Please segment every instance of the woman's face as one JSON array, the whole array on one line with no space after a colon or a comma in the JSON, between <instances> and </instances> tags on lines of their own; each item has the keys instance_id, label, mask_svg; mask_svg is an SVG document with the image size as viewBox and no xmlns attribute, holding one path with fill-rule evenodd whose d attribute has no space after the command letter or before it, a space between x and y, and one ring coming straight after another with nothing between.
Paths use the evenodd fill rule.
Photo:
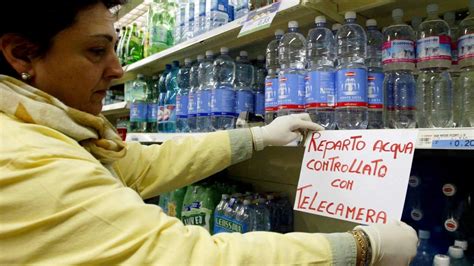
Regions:
<instances>
[{"instance_id":1,"label":"woman's face","mask_svg":"<svg viewBox=\"0 0 474 266\"><path fill-rule=\"evenodd\" d=\"M102 108L102 101L112 80L119 78L124 74L114 50L114 45L117 40L117 36L113 25L114 17L104 5L100 3L79 12L75 23L57 34L53 40L52 46L45 56L33 60L32 65L34 74L30 84L48 93L59 99L68 106L96 115L100 113Z\"/></svg>"}]
</instances>

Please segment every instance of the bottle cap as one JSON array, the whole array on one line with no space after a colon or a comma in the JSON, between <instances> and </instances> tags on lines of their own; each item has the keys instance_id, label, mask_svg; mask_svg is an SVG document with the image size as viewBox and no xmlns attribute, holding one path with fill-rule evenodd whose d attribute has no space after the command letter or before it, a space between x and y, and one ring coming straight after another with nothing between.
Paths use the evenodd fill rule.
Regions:
<instances>
[{"instance_id":1,"label":"bottle cap","mask_svg":"<svg viewBox=\"0 0 474 266\"><path fill-rule=\"evenodd\" d=\"M392 11L392 18L399 17L403 17L404 14L403 9L398 8L393 10Z\"/></svg>"},{"instance_id":2,"label":"bottle cap","mask_svg":"<svg viewBox=\"0 0 474 266\"><path fill-rule=\"evenodd\" d=\"M444 184L442 188L442 191L444 195L450 197L455 195L457 191L457 189L455 185L450 183L446 183L448 184Z\"/></svg>"},{"instance_id":3,"label":"bottle cap","mask_svg":"<svg viewBox=\"0 0 474 266\"><path fill-rule=\"evenodd\" d=\"M437 4L429 4L426 8L427 13L437 13L439 9Z\"/></svg>"},{"instance_id":4,"label":"bottle cap","mask_svg":"<svg viewBox=\"0 0 474 266\"><path fill-rule=\"evenodd\" d=\"M349 19L356 19L356 13L353 11L347 11L345 14L345 18L346 20Z\"/></svg>"},{"instance_id":5,"label":"bottle cap","mask_svg":"<svg viewBox=\"0 0 474 266\"><path fill-rule=\"evenodd\" d=\"M280 36L284 35L284 31L281 29L277 29L275 32L275 36Z\"/></svg>"},{"instance_id":6,"label":"bottle cap","mask_svg":"<svg viewBox=\"0 0 474 266\"><path fill-rule=\"evenodd\" d=\"M455 246L459 247L465 251L467 250L468 246L468 242L464 240L455 240L454 242L454 246Z\"/></svg>"},{"instance_id":7,"label":"bottle cap","mask_svg":"<svg viewBox=\"0 0 474 266\"><path fill-rule=\"evenodd\" d=\"M203 55L198 55L197 58L198 61L202 61L203 60L205 56Z\"/></svg>"},{"instance_id":8,"label":"bottle cap","mask_svg":"<svg viewBox=\"0 0 474 266\"><path fill-rule=\"evenodd\" d=\"M420 182L420 178L419 177L415 175L411 175L409 178L409 186L414 188L419 186Z\"/></svg>"},{"instance_id":9,"label":"bottle cap","mask_svg":"<svg viewBox=\"0 0 474 266\"><path fill-rule=\"evenodd\" d=\"M185 58L184 62L185 60L185 64L189 64L192 63L192 59L190 58Z\"/></svg>"},{"instance_id":10,"label":"bottle cap","mask_svg":"<svg viewBox=\"0 0 474 266\"><path fill-rule=\"evenodd\" d=\"M247 57L248 55L247 51L240 51L240 57Z\"/></svg>"},{"instance_id":11,"label":"bottle cap","mask_svg":"<svg viewBox=\"0 0 474 266\"><path fill-rule=\"evenodd\" d=\"M288 26L290 28L298 28L299 25L297 21L289 21Z\"/></svg>"},{"instance_id":12,"label":"bottle cap","mask_svg":"<svg viewBox=\"0 0 474 266\"><path fill-rule=\"evenodd\" d=\"M243 202L244 205L250 205L251 203L251 201L247 199L246 198Z\"/></svg>"},{"instance_id":13,"label":"bottle cap","mask_svg":"<svg viewBox=\"0 0 474 266\"><path fill-rule=\"evenodd\" d=\"M226 47L221 47L220 50L221 54L227 54L229 51L230 50Z\"/></svg>"},{"instance_id":14,"label":"bottle cap","mask_svg":"<svg viewBox=\"0 0 474 266\"><path fill-rule=\"evenodd\" d=\"M454 22L455 20L455 13L453 12L446 12L445 14L444 12L443 19L447 22Z\"/></svg>"},{"instance_id":15,"label":"bottle cap","mask_svg":"<svg viewBox=\"0 0 474 266\"><path fill-rule=\"evenodd\" d=\"M144 74L137 74L137 78L140 79L140 78L144 78Z\"/></svg>"},{"instance_id":16,"label":"bottle cap","mask_svg":"<svg viewBox=\"0 0 474 266\"><path fill-rule=\"evenodd\" d=\"M205 52L205 55L208 56L213 56L214 55L213 51L209 50Z\"/></svg>"},{"instance_id":17,"label":"bottle cap","mask_svg":"<svg viewBox=\"0 0 474 266\"><path fill-rule=\"evenodd\" d=\"M258 61L264 61L265 59L266 58L262 55L258 55L257 58Z\"/></svg>"},{"instance_id":18,"label":"bottle cap","mask_svg":"<svg viewBox=\"0 0 474 266\"><path fill-rule=\"evenodd\" d=\"M449 232L454 232L458 230L459 224L457 220L458 219L451 218L449 218L445 220L444 225L445 229Z\"/></svg>"},{"instance_id":19,"label":"bottle cap","mask_svg":"<svg viewBox=\"0 0 474 266\"><path fill-rule=\"evenodd\" d=\"M419 230L418 233L420 239L430 239L430 231L424 230Z\"/></svg>"},{"instance_id":20,"label":"bottle cap","mask_svg":"<svg viewBox=\"0 0 474 266\"><path fill-rule=\"evenodd\" d=\"M315 19L315 23L326 23L326 17L324 16L317 16Z\"/></svg>"},{"instance_id":21,"label":"bottle cap","mask_svg":"<svg viewBox=\"0 0 474 266\"><path fill-rule=\"evenodd\" d=\"M369 27L373 26L377 26L377 21L374 19L368 19L366 22L366 26Z\"/></svg>"},{"instance_id":22,"label":"bottle cap","mask_svg":"<svg viewBox=\"0 0 474 266\"><path fill-rule=\"evenodd\" d=\"M337 23L336 23L332 25L332 30L335 31L339 30L342 26L341 24Z\"/></svg>"},{"instance_id":23,"label":"bottle cap","mask_svg":"<svg viewBox=\"0 0 474 266\"><path fill-rule=\"evenodd\" d=\"M448 255L453 258L458 259L460 259L464 257L464 252L462 248L455 246L450 246L448 250Z\"/></svg>"},{"instance_id":24,"label":"bottle cap","mask_svg":"<svg viewBox=\"0 0 474 266\"><path fill-rule=\"evenodd\" d=\"M450 264L450 258L448 256L441 254L436 254L433 261L433 266L449 266Z\"/></svg>"}]
</instances>

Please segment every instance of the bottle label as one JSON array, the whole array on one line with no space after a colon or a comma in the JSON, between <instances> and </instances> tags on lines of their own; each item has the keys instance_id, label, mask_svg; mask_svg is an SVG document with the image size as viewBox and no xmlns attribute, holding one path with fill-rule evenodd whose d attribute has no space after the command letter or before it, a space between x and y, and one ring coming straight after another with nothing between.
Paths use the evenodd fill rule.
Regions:
<instances>
[{"instance_id":1,"label":"bottle label","mask_svg":"<svg viewBox=\"0 0 474 266\"><path fill-rule=\"evenodd\" d=\"M177 118L187 118L188 114L188 95L177 95L176 98L176 114Z\"/></svg>"},{"instance_id":2,"label":"bottle label","mask_svg":"<svg viewBox=\"0 0 474 266\"><path fill-rule=\"evenodd\" d=\"M147 120L147 112L148 106L146 103L142 102L137 102L139 103L131 103L130 108L130 121L133 122L146 122Z\"/></svg>"},{"instance_id":3,"label":"bottle label","mask_svg":"<svg viewBox=\"0 0 474 266\"><path fill-rule=\"evenodd\" d=\"M458 60L461 61L465 59L474 57L474 33L470 33L472 34L468 34L464 35L458 39L457 47L458 49Z\"/></svg>"},{"instance_id":4,"label":"bottle label","mask_svg":"<svg viewBox=\"0 0 474 266\"><path fill-rule=\"evenodd\" d=\"M382 64L399 63L415 63L415 42L408 40L394 40L383 43L382 51Z\"/></svg>"},{"instance_id":5,"label":"bottle label","mask_svg":"<svg viewBox=\"0 0 474 266\"><path fill-rule=\"evenodd\" d=\"M279 83L278 78L275 78L271 79L266 79L265 82L265 110L268 111L277 111L278 109L278 100L277 96L278 96Z\"/></svg>"},{"instance_id":6,"label":"bottle label","mask_svg":"<svg viewBox=\"0 0 474 266\"><path fill-rule=\"evenodd\" d=\"M258 115L264 115L265 113L265 97L263 93L261 92L259 92L255 94L255 114Z\"/></svg>"},{"instance_id":7,"label":"bottle label","mask_svg":"<svg viewBox=\"0 0 474 266\"><path fill-rule=\"evenodd\" d=\"M383 94L383 86L384 74L379 72L369 72L368 75L368 86L367 90L368 102L368 107L371 109L383 109L383 103L384 99Z\"/></svg>"},{"instance_id":8,"label":"bottle label","mask_svg":"<svg viewBox=\"0 0 474 266\"><path fill-rule=\"evenodd\" d=\"M229 232L235 232L242 233L247 232L247 225L244 223L238 221L229 217L222 215L217 215L215 216L214 225L214 233Z\"/></svg>"},{"instance_id":9,"label":"bottle label","mask_svg":"<svg viewBox=\"0 0 474 266\"><path fill-rule=\"evenodd\" d=\"M158 105L155 103L148 103L147 110L147 122L156 122L157 120L158 109Z\"/></svg>"},{"instance_id":10,"label":"bottle label","mask_svg":"<svg viewBox=\"0 0 474 266\"><path fill-rule=\"evenodd\" d=\"M305 97L305 76L302 74L284 74L279 80L279 84L278 103L279 109L304 109Z\"/></svg>"},{"instance_id":11,"label":"bottle label","mask_svg":"<svg viewBox=\"0 0 474 266\"><path fill-rule=\"evenodd\" d=\"M208 209L201 206L197 208L193 208L193 207L189 209L186 207L184 211L183 211L181 215L181 219L185 225L195 225L200 226L204 228L209 232L210 232L210 219L213 211Z\"/></svg>"},{"instance_id":12,"label":"bottle label","mask_svg":"<svg viewBox=\"0 0 474 266\"><path fill-rule=\"evenodd\" d=\"M165 122L175 122L176 120L176 105L165 105L164 109L163 120Z\"/></svg>"},{"instance_id":13,"label":"bottle label","mask_svg":"<svg viewBox=\"0 0 474 266\"><path fill-rule=\"evenodd\" d=\"M446 35L439 35L441 36L436 36L424 38L417 41L417 47L416 47L418 62L422 62L432 60L446 60L451 62L451 38Z\"/></svg>"},{"instance_id":14,"label":"bottle label","mask_svg":"<svg viewBox=\"0 0 474 266\"><path fill-rule=\"evenodd\" d=\"M333 107L335 104L334 86L335 76L335 72L321 71L311 71L306 78L306 101L305 108Z\"/></svg>"},{"instance_id":15,"label":"bottle label","mask_svg":"<svg viewBox=\"0 0 474 266\"><path fill-rule=\"evenodd\" d=\"M195 31L194 30L194 26L193 28L195 17L195 4L192 0L189 4L189 15L188 21L190 22L188 30L191 32Z\"/></svg>"},{"instance_id":16,"label":"bottle label","mask_svg":"<svg viewBox=\"0 0 474 266\"><path fill-rule=\"evenodd\" d=\"M212 90L211 97L211 114L218 116L236 116L235 111L235 92L232 87L225 87L223 86L217 89Z\"/></svg>"},{"instance_id":17,"label":"bottle label","mask_svg":"<svg viewBox=\"0 0 474 266\"><path fill-rule=\"evenodd\" d=\"M196 111L197 96L194 92L190 91L188 95L188 117L196 117L196 115L197 109Z\"/></svg>"},{"instance_id":18,"label":"bottle label","mask_svg":"<svg viewBox=\"0 0 474 266\"><path fill-rule=\"evenodd\" d=\"M242 112L249 112L253 113L254 111L254 96L252 91L248 90L238 90L236 94L236 101L237 99L236 106L236 111L238 115Z\"/></svg>"},{"instance_id":19,"label":"bottle label","mask_svg":"<svg viewBox=\"0 0 474 266\"><path fill-rule=\"evenodd\" d=\"M210 102L211 98L211 91L209 90L199 90L197 94L197 116L210 116L211 110Z\"/></svg>"},{"instance_id":20,"label":"bottle label","mask_svg":"<svg viewBox=\"0 0 474 266\"><path fill-rule=\"evenodd\" d=\"M158 110L157 119L158 123L164 122L163 121L163 117L165 112L164 110L164 106L158 106Z\"/></svg>"},{"instance_id":21,"label":"bottle label","mask_svg":"<svg viewBox=\"0 0 474 266\"><path fill-rule=\"evenodd\" d=\"M199 17L205 17L206 15L206 0L200 0L199 3Z\"/></svg>"},{"instance_id":22,"label":"bottle label","mask_svg":"<svg viewBox=\"0 0 474 266\"><path fill-rule=\"evenodd\" d=\"M337 88L336 92L337 98L337 107L348 107L352 106L361 107L367 107L367 71L364 69L342 69L337 71L336 76L336 80Z\"/></svg>"}]
</instances>

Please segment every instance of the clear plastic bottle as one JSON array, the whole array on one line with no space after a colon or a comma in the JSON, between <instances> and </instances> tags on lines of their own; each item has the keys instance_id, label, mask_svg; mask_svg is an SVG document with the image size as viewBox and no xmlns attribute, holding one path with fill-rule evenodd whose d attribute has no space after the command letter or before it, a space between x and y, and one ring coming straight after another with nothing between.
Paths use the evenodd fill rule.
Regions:
<instances>
[{"instance_id":1,"label":"clear plastic bottle","mask_svg":"<svg viewBox=\"0 0 474 266\"><path fill-rule=\"evenodd\" d=\"M315 18L316 27L312 29L308 32L307 43L307 62L308 62L306 82L305 109L313 121L321 125L327 129L335 129L335 114L334 110L335 100L335 71L334 67L335 53L335 39L330 29L326 25L326 19L323 15Z\"/></svg>"},{"instance_id":2,"label":"clear plastic bottle","mask_svg":"<svg viewBox=\"0 0 474 266\"><path fill-rule=\"evenodd\" d=\"M248 55L246 51L240 51L240 60L236 61L235 78L234 82L236 94L236 102L235 106L237 115L238 115L242 112L247 112L254 113L254 94L252 89L255 81L255 69L248 59Z\"/></svg>"},{"instance_id":3,"label":"clear plastic bottle","mask_svg":"<svg viewBox=\"0 0 474 266\"><path fill-rule=\"evenodd\" d=\"M249 11L249 1L247 0L236 0L235 12L235 16L234 19L238 19L247 15Z\"/></svg>"},{"instance_id":4,"label":"clear plastic bottle","mask_svg":"<svg viewBox=\"0 0 474 266\"><path fill-rule=\"evenodd\" d=\"M253 208L251 206L251 201L247 199L246 198L243 202L243 206L236 212L235 217L236 221L242 225L241 233L244 233L254 231L255 219L255 212Z\"/></svg>"},{"instance_id":5,"label":"clear plastic bottle","mask_svg":"<svg viewBox=\"0 0 474 266\"><path fill-rule=\"evenodd\" d=\"M197 131L196 121L197 117L197 92L199 88L199 82L198 77L199 67L200 63L204 60L204 55L199 55L196 62L192 66L190 70L190 89L188 95L188 127L191 133Z\"/></svg>"},{"instance_id":6,"label":"clear plastic bottle","mask_svg":"<svg viewBox=\"0 0 474 266\"><path fill-rule=\"evenodd\" d=\"M171 70L166 77L166 90L167 90L166 94L164 112L163 117L163 121L166 133L172 133L176 132L176 97L178 90L177 77L179 69L179 61L173 61Z\"/></svg>"},{"instance_id":7,"label":"clear plastic bottle","mask_svg":"<svg viewBox=\"0 0 474 266\"><path fill-rule=\"evenodd\" d=\"M336 36L336 44L338 64L336 75L336 93L337 97L336 102L336 124L339 129L366 129L368 124L367 115L367 69L365 63L367 40L367 36L363 28L356 23L356 16L355 12L350 11L345 13L345 23L338 32Z\"/></svg>"},{"instance_id":8,"label":"clear plastic bottle","mask_svg":"<svg viewBox=\"0 0 474 266\"><path fill-rule=\"evenodd\" d=\"M270 216L270 212L266 204L265 203L266 200L263 198L258 198L257 202L254 207L255 215L254 225L252 229L254 231L270 231L271 229Z\"/></svg>"},{"instance_id":9,"label":"clear plastic bottle","mask_svg":"<svg viewBox=\"0 0 474 266\"><path fill-rule=\"evenodd\" d=\"M184 132L189 132L188 119L188 108L189 96L188 98L190 87L190 71L192 64L192 59L189 58L185 58L185 65L179 69L177 76L178 90L176 97L176 131L186 133Z\"/></svg>"},{"instance_id":10,"label":"clear plastic bottle","mask_svg":"<svg viewBox=\"0 0 474 266\"><path fill-rule=\"evenodd\" d=\"M132 91L132 101L130 107L130 132L139 133L145 133L147 128L147 97L148 87L143 74L138 74L136 79L133 84Z\"/></svg>"},{"instance_id":11,"label":"clear plastic bottle","mask_svg":"<svg viewBox=\"0 0 474 266\"><path fill-rule=\"evenodd\" d=\"M447 12L443 14L443 19L448 25L450 30L451 46L451 55L452 59L451 72L455 72L459 70L458 61L458 55L457 42L459 35L459 28L457 24L456 26L455 19L455 12L450 11L452 12Z\"/></svg>"},{"instance_id":12,"label":"clear plastic bottle","mask_svg":"<svg viewBox=\"0 0 474 266\"><path fill-rule=\"evenodd\" d=\"M393 101L392 118L392 124L394 128L416 128L416 82L413 75L411 71L407 70L391 71L395 75L390 76L393 78L392 85L393 83L392 96Z\"/></svg>"},{"instance_id":13,"label":"clear plastic bottle","mask_svg":"<svg viewBox=\"0 0 474 266\"><path fill-rule=\"evenodd\" d=\"M278 51L279 43L282 38L284 34L284 30L279 29L275 31L275 39L270 42L267 46L266 53L266 60L267 76L265 79L265 123L268 124L272 122L277 115L278 107L278 94L279 86L278 73L280 70L280 66L278 58Z\"/></svg>"},{"instance_id":14,"label":"clear plastic bottle","mask_svg":"<svg viewBox=\"0 0 474 266\"><path fill-rule=\"evenodd\" d=\"M206 51L206 57L199 65L198 76L199 84L199 88L197 92L197 103L196 107L197 111L197 117L196 122L197 128L197 132L208 132L212 131L211 118L211 93L213 85L213 58L214 55L212 51Z\"/></svg>"},{"instance_id":15,"label":"clear plastic bottle","mask_svg":"<svg viewBox=\"0 0 474 266\"><path fill-rule=\"evenodd\" d=\"M222 219L226 219L225 215L224 214L225 209L229 201L229 195L227 194L222 194L221 196L221 200L216 207L214 213L214 219L213 234L219 233L222 232L227 232L226 228L223 228L220 224Z\"/></svg>"},{"instance_id":16,"label":"clear plastic bottle","mask_svg":"<svg viewBox=\"0 0 474 266\"><path fill-rule=\"evenodd\" d=\"M430 231L423 230L419 230L418 234L419 238L418 248L417 249L417 253L410 265L413 266L431 266L433 263L433 258L435 254L435 252L433 248L429 242L430 238Z\"/></svg>"},{"instance_id":17,"label":"clear plastic bottle","mask_svg":"<svg viewBox=\"0 0 474 266\"><path fill-rule=\"evenodd\" d=\"M148 102L147 111L147 132L151 133L155 133L158 131L157 116L158 112L158 108L159 82L158 83L159 77L155 74L152 78L147 95L147 104Z\"/></svg>"},{"instance_id":18,"label":"clear plastic bottle","mask_svg":"<svg viewBox=\"0 0 474 266\"><path fill-rule=\"evenodd\" d=\"M187 20L186 16L188 3L184 0L178 0L178 8L176 11L176 26L174 29L174 44L178 44L186 40Z\"/></svg>"},{"instance_id":19,"label":"clear plastic bottle","mask_svg":"<svg viewBox=\"0 0 474 266\"><path fill-rule=\"evenodd\" d=\"M170 64L166 64L165 69L161 75L159 81L158 88L159 86L158 107L157 121L158 125L158 132L160 132L164 133L165 131L165 125L163 122L163 118L165 111L165 100L167 91L166 88L166 78L172 67Z\"/></svg>"},{"instance_id":20,"label":"clear plastic bottle","mask_svg":"<svg viewBox=\"0 0 474 266\"><path fill-rule=\"evenodd\" d=\"M195 5L195 9L196 11L195 16L196 20L195 25L195 29L194 36L197 36L207 31L206 25L207 21L207 2L211 0L194 0L196 4Z\"/></svg>"},{"instance_id":21,"label":"clear plastic bottle","mask_svg":"<svg viewBox=\"0 0 474 266\"><path fill-rule=\"evenodd\" d=\"M469 16L464 19L459 25L459 37L457 45L458 49L459 66L461 67L461 72L458 80L459 86L458 88L462 95L461 122L461 126L466 127L474 127L474 92L472 88L474 87L474 49L471 48L474 47L474 0L469 0Z\"/></svg>"},{"instance_id":22,"label":"clear plastic bottle","mask_svg":"<svg viewBox=\"0 0 474 266\"><path fill-rule=\"evenodd\" d=\"M255 67L256 71L255 81L253 86L254 98L254 105L255 115L259 116L264 119L265 113L265 79L267 75L267 71L265 67L265 57L262 55L258 55Z\"/></svg>"},{"instance_id":23,"label":"clear plastic bottle","mask_svg":"<svg viewBox=\"0 0 474 266\"><path fill-rule=\"evenodd\" d=\"M225 24L229 21L228 6L228 0L207 0L206 3L207 6L206 11L207 16L206 23L206 29L209 30L219 27Z\"/></svg>"},{"instance_id":24,"label":"clear plastic bottle","mask_svg":"<svg viewBox=\"0 0 474 266\"><path fill-rule=\"evenodd\" d=\"M213 86L211 96L211 118L213 130L225 130L235 128L236 113L235 115L235 99L234 82L236 70L236 66L232 58L228 55L229 49L225 47L220 48L221 55L217 57L213 64L212 74L214 75L213 80Z\"/></svg>"},{"instance_id":25,"label":"clear plastic bottle","mask_svg":"<svg viewBox=\"0 0 474 266\"><path fill-rule=\"evenodd\" d=\"M474 89L473 91L474 85L474 66L467 67L463 67L460 75L459 82L459 86L463 95L462 105L461 112L461 125L459 126L466 127L474 127Z\"/></svg>"},{"instance_id":26,"label":"clear plastic bottle","mask_svg":"<svg viewBox=\"0 0 474 266\"><path fill-rule=\"evenodd\" d=\"M298 22L294 21L290 21L288 24L288 32L284 34L279 44L278 50L280 67L279 78L278 109L278 116L287 115L293 113L299 113L304 111L305 98L306 54L306 39L302 34L298 32Z\"/></svg>"}]
</instances>

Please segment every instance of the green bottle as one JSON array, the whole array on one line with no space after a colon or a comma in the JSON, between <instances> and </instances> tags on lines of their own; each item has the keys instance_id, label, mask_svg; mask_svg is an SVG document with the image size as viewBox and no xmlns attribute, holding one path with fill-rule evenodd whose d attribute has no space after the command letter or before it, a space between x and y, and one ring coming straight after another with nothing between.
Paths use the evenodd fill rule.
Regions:
<instances>
[{"instance_id":1,"label":"green bottle","mask_svg":"<svg viewBox=\"0 0 474 266\"><path fill-rule=\"evenodd\" d=\"M136 62L140 60L143 56L142 52L143 50L140 37L140 33L137 28L137 24L135 22L132 27L132 29L128 44L127 63L127 65Z\"/></svg>"},{"instance_id":2,"label":"green bottle","mask_svg":"<svg viewBox=\"0 0 474 266\"><path fill-rule=\"evenodd\" d=\"M128 27L124 27L122 36L120 40L119 44L117 48L117 56L122 66L126 64L126 59L127 45L131 28L129 25Z\"/></svg>"},{"instance_id":3,"label":"green bottle","mask_svg":"<svg viewBox=\"0 0 474 266\"><path fill-rule=\"evenodd\" d=\"M167 37L168 36L169 26L165 23L167 15L166 3L163 1L154 0L150 5L149 10L148 19L148 50L146 54L151 55L159 52L169 48Z\"/></svg>"}]
</instances>

